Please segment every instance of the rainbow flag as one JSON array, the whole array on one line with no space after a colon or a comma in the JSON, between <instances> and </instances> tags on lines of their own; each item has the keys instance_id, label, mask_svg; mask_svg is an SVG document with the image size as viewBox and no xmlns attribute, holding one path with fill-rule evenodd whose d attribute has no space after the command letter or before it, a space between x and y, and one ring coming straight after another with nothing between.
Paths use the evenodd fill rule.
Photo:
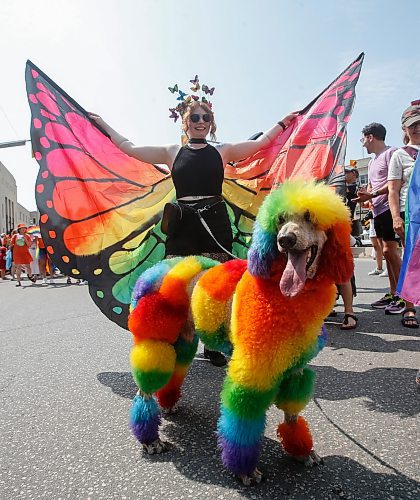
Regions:
<instances>
[{"instance_id":1,"label":"rainbow flag","mask_svg":"<svg viewBox=\"0 0 420 500\"><path fill-rule=\"evenodd\" d=\"M38 225L32 225L28 227L27 232L30 236L37 237L41 237L41 233L40 226Z\"/></svg>"},{"instance_id":2,"label":"rainbow flag","mask_svg":"<svg viewBox=\"0 0 420 500\"><path fill-rule=\"evenodd\" d=\"M420 202L420 156L418 154L410 180L408 191L405 214L405 232L406 238L404 255L397 288L397 294L406 300L420 306Z\"/></svg>"}]
</instances>

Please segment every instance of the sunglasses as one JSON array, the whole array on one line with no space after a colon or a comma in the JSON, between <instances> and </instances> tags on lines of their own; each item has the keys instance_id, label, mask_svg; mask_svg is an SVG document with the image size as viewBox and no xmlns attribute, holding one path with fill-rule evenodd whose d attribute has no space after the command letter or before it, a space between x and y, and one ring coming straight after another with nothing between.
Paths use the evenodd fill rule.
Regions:
<instances>
[{"instance_id":1,"label":"sunglasses","mask_svg":"<svg viewBox=\"0 0 420 500\"><path fill-rule=\"evenodd\" d=\"M196 123L197 123L201 120L200 119L201 117L203 121L208 123L209 122L211 121L211 115L207 113L202 115L194 113L195 114L191 114L190 117L191 122Z\"/></svg>"}]
</instances>

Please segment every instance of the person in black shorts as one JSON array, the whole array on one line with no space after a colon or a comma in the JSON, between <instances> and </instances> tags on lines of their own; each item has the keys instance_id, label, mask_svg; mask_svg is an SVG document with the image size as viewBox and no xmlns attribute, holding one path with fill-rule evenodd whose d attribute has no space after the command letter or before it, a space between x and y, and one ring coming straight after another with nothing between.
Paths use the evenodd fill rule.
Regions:
<instances>
[{"instance_id":1,"label":"person in black shorts","mask_svg":"<svg viewBox=\"0 0 420 500\"><path fill-rule=\"evenodd\" d=\"M185 105L182 115L183 130L188 140L184 147L177 144L156 147L144 146L138 147L114 130L99 115L89 114L91 118L109 134L113 142L121 151L143 162L168 165L175 186L177 202L176 210L180 211L175 228L168 236L166 242L166 257L182 256L198 254L207 256L222 262L231 259L232 243L232 231L227 209L222 197L222 187L225 165L248 157L270 144L272 140L285 130L298 115L297 113L288 114L271 128L255 140L248 140L238 143L227 143L214 146L207 142L208 135L215 141L216 125L212 109L207 103L200 101L193 101ZM222 353L205 350L205 355L214 364L220 366L227 364Z\"/></svg>"}]
</instances>

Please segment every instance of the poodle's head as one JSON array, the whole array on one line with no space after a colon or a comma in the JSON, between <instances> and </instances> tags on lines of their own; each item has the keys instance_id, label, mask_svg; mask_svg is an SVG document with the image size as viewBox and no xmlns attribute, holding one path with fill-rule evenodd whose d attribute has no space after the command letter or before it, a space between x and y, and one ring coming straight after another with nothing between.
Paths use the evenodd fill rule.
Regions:
<instances>
[{"instance_id":1,"label":"poodle's head","mask_svg":"<svg viewBox=\"0 0 420 500\"><path fill-rule=\"evenodd\" d=\"M314 279L318 277L324 277L337 284L346 282L350 278L353 271L353 261L350 246L350 233L351 229L349 212L342 200L332 189L323 183L312 181L295 180L286 182L266 197L258 213L254 228L253 239L248 255L248 269L253 276L268 278L272 275L273 264L280 261L284 263L280 283L281 293L290 297L297 295L303 288L307 279Z\"/></svg>"}]
</instances>

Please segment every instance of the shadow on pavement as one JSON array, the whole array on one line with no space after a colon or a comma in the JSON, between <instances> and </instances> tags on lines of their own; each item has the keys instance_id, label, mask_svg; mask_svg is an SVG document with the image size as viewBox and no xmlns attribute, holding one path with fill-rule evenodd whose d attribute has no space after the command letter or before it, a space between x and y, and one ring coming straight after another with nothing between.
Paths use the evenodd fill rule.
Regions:
<instances>
[{"instance_id":1,"label":"shadow on pavement","mask_svg":"<svg viewBox=\"0 0 420 500\"><path fill-rule=\"evenodd\" d=\"M336 455L324 457L324 465L309 469L285 456L277 440L264 437L259 466L267 478L265 482L253 488L245 488L222 466L215 433L219 411L219 395L225 371L204 362L195 361L186 380L178 413L162 420L162 436L171 443L170 451L161 455L142 455L139 461L161 464L167 462L173 464L185 478L211 486L216 484L234 490L245 498L282 498L295 499L320 498L324 499L349 498L379 499L388 498L415 498L420 491L418 483L382 462L385 472L381 473L374 472L348 457ZM413 370L395 369L375 369L364 373L341 372L331 367L318 367L314 367L318 374L317 397L328 400L337 400L363 396L371 399L370 410L397 413L403 416L414 416L418 410L415 400L415 394L408 390L409 385L413 386ZM129 372L105 372L97 375L99 382L121 397L134 398L137 389ZM387 498L385 491L393 494ZM282 417L279 411L278 416L280 422Z\"/></svg>"},{"instance_id":2,"label":"shadow on pavement","mask_svg":"<svg viewBox=\"0 0 420 500\"><path fill-rule=\"evenodd\" d=\"M361 332L360 323L360 319L358 328L354 330L343 331L339 330L330 335L328 346L334 350L345 349L358 351L390 353L395 353L400 350L405 351L418 352L420 349L420 336L418 340L414 339L388 340L382 338L376 335ZM394 332L380 332L383 333L394 334ZM408 331L406 335L411 335Z\"/></svg>"},{"instance_id":3,"label":"shadow on pavement","mask_svg":"<svg viewBox=\"0 0 420 500\"><path fill-rule=\"evenodd\" d=\"M316 397L322 399L330 401L340 401L355 398L365 398L369 400L364 402L366 408L370 411L395 414L403 418L416 416L420 413L420 409L415 381L416 369L394 368L377 368L361 372L346 371L327 366L311 366L317 372Z\"/></svg>"}]
</instances>

